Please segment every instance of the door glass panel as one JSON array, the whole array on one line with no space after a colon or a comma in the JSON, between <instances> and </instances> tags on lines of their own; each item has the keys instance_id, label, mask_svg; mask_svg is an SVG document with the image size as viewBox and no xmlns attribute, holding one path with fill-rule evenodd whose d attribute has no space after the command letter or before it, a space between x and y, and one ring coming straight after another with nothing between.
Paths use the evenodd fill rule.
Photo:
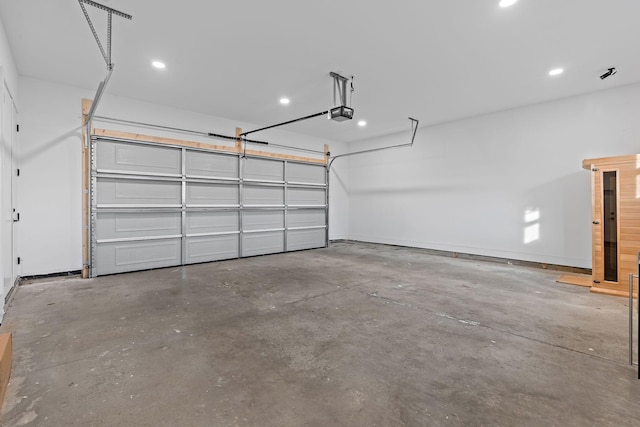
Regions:
<instances>
[{"instance_id":1,"label":"door glass panel","mask_svg":"<svg viewBox=\"0 0 640 427\"><path fill-rule=\"evenodd\" d=\"M604 242L604 277L605 281L618 282L618 253L617 230L617 188L616 181L617 175L615 171L603 172L603 201L604 199L603 214Z\"/></svg>"}]
</instances>

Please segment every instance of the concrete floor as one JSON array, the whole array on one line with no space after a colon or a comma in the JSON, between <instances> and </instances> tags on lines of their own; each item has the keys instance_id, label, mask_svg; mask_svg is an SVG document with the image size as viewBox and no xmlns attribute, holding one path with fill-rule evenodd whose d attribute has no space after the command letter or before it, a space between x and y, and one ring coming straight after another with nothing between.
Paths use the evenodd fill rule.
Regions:
<instances>
[{"instance_id":1,"label":"concrete floor","mask_svg":"<svg viewBox=\"0 0 640 427\"><path fill-rule=\"evenodd\" d=\"M14 367L9 391L0 419L2 426L459 426L632 426L640 420L640 386L635 370L627 366L627 299L590 294L587 289L554 283L558 272L428 255L415 250L377 245L341 243L325 249L118 275L89 280L71 279L25 284L18 289L1 329L14 333Z\"/></svg>"}]
</instances>

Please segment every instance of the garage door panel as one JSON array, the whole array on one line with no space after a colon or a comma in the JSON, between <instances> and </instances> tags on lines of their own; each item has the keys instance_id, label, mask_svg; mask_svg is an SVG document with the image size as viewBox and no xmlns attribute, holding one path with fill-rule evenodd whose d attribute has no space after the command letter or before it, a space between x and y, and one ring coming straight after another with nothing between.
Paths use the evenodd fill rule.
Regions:
<instances>
[{"instance_id":1,"label":"garage door panel","mask_svg":"<svg viewBox=\"0 0 640 427\"><path fill-rule=\"evenodd\" d=\"M249 157L244 159L243 168L243 178L247 179L269 181L284 181L284 162L275 160L269 160Z\"/></svg>"},{"instance_id":2,"label":"garage door panel","mask_svg":"<svg viewBox=\"0 0 640 427\"><path fill-rule=\"evenodd\" d=\"M187 151L186 156L186 172L187 176L199 176L215 178L229 178L238 179L238 160L237 156L219 154L193 151Z\"/></svg>"},{"instance_id":3,"label":"garage door panel","mask_svg":"<svg viewBox=\"0 0 640 427\"><path fill-rule=\"evenodd\" d=\"M102 243L97 245L97 274L100 275L164 267L177 265L181 264L181 239L176 239L154 240L150 241L132 242Z\"/></svg>"},{"instance_id":4,"label":"garage door panel","mask_svg":"<svg viewBox=\"0 0 640 427\"><path fill-rule=\"evenodd\" d=\"M284 227L284 211L276 211L271 210L267 211L243 211L242 216L242 220L243 230L247 231L280 229Z\"/></svg>"},{"instance_id":5,"label":"garage door panel","mask_svg":"<svg viewBox=\"0 0 640 427\"><path fill-rule=\"evenodd\" d=\"M310 165L298 163L291 163L287 163L287 181L290 182L317 184L326 184L326 168L323 166Z\"/></svg>"},{"instance_id":6,"label":"garage door panel","mask_svg":"<svg viewBox=\"0 0 640 427\"><path fill-rule=\"evenodd\" d=\"M177 235L181 235L181 214L178 210L177 212L148 213L128 213L124 212L112 213L98 213L95 224L95 228L96 238L99 240L144 237L152 237Z\"/></svg>"},{"instance_id":7,"label":"garage door panel","mask_svg":"<svg viewBox=\"0 0 640 427\"><path fill-rule=\"evenodd\" d=\"M325 190L321 188L288 188L287 201L289 205L324 205L326 201L325 196Z\"/></svg>"},{"instance_id":8,"label":"garage door panel","mask_svg":"<svg viewBox=\"0 0 640 427\"><path fill-rule=\"evenodd\" d=\"M322 226L326 225L326 213L324 209L302 209L300 210L293 210L288 212L288 227L292 228L303 227L309 227Z\"/></svg>"},{"instance_id":9,"label":"garage door panel","mask_svg":"<svg viewBox=\"0 0 640 427\"><path fill-rule=\"evenodd\" d=\"M188 235L193 234L216 233L239 231L239 218L238 211L215 211L193 212L187 211L186 218L186 231Z\"/></svg>"},{"instance_id":10,"label":"garage door panel","mask_svg":"<svg viewBox=\"0 0 640 427\"><path fill-rule=\"evenodd\" d=\"M181 150L173 148L105 141L101 141L96 145L97 151L97 166L98 170L107 170L142 173L181 174Z\"/></svg>"},{"instance_id":11,"label":"garage door panel","mask_svg":"<svg viewBox=\"0 0 640 427\"><path fill-rule=\"evenodd\" d=\"M193 237L188 238L186 244L186 263L193 263L213 261L236 258L239 256L239 242L237 233L230 235Z\"/></svg>"},{"instance_id":12,"label":"garage door panel","mask_svg":"<svg viewBox=\"0 0 640 427\"><path fill-rule=\"evenodd\" d=\"M239 193L238 186L233 184L194 183L187 183L186 194L186 198L187 205L239 205Z\"/></svg>"},{"instance_id":13,"label":"garage door panel","mask_svg":"<svg viewBox=\"0 0 640 427\"><path fill-rule=\"evenodd\" d=\"M245 185L243 193L243 204L248 205L284 205L284 188L275 186L255 186Z\"/></svg>"},{"instance_id":14,"label":"garage door panel","mask_svg":"<svg viewBox=\"0 0 640 427\"><path fill-rule=\"evenodd\" d=\"M284 231L279 231L277 232L268 232L243 234L242 239L242 256L250 256L276 253L284 252Z\"/></svg>"},{"instance_id":15,"label":"garage door panel","mask_svg":"<svg viewBox=\"0 0 640 427\"><path fill-rule=\"evenodd\" d=\"M291 230L287 231L287 247L289 251L326 247L326 231L323 227L318 229L302 230Z\"/></svg>"},{"instance_id":16,"label":"garage door panel","mask_svg":"<svg viewBox=\"0 0 640 427\"><path fill-rule=\"evenodd\" d=\"M249 157L242 158L235 154L103 138L93 138L92 155L96 169L91 176L91 275L100 275L267 254L326 246L326 166L271 158Z\"/></svg>"},{"instance_id":17,"label":"garage door panel","mask_svg":"<svg viewBox=\"0 0 640 427\"><path fill-rule=\"evenodd\" d=\"M137 180L106 178L99 178L97 184L97 203L105 205L112 204L134 204L138 205L151 204L181 204L181 182L159 181Z\"/></svg>"}]
</instances>

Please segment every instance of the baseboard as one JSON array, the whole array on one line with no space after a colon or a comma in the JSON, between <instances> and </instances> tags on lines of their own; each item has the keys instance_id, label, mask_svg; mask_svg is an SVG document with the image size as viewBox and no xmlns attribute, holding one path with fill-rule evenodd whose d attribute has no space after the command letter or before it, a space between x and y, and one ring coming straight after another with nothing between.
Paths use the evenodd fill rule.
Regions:
<instances>
[{"instance_id":1,"label":"baseboard","mask_svg":"<svg viewBox=\"0 0 640 427\"><path fill-rule=\"evenodd\" d=\"M431 255L465 259L469 260L489 262L503 264L537 268L557 271L591 275L592 273L591 269L553 264L541 263L537 262L503 258L490 256L433 249L391 244L378 243L354 240L341 239L339 240L332 240L331 243L355 243L369 245L378 245L383 246L405 248Z\"/></svg>"}]
</instances>

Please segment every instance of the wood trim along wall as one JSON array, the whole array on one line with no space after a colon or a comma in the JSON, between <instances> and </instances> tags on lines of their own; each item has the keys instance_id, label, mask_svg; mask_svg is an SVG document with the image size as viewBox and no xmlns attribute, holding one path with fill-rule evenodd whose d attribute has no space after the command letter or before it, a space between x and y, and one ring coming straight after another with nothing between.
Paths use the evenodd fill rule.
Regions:
<instances>
[{"instance_id":1,"label":"wood trim along wall","mask_svg":"<svg viewBox=\"0 0 640 427\"><path fill-rule=\"evenodd\" d=\"M90 251L89 244L89 190L90 176L89 178L90 164L89 153L90 153L88 137L86 134L86 122L89 111L93 101L86 99L82 99L82 138L81 142L82 154L82 238L82 278L89 278L89 266L90 262L89 257Z\"/></svg>"}]
</instances>

